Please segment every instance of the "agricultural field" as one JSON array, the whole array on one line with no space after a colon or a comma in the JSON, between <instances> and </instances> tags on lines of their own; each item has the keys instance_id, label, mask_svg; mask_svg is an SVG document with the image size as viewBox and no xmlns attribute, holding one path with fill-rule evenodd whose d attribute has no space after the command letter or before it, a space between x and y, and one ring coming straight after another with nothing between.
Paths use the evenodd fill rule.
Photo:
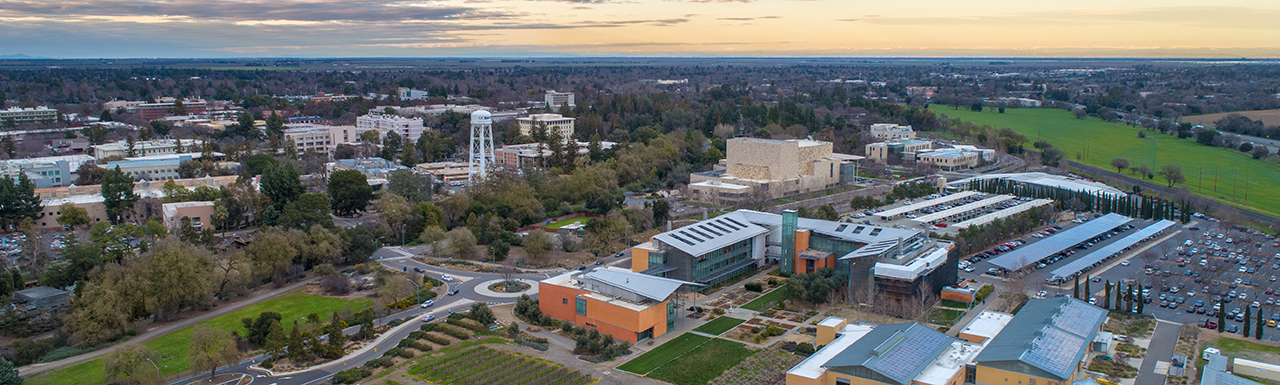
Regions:
<instances>
[{"instance_id":1,"label":"agricultural field","mask_svg":"<svg viewBox=\"0 0 1280 385\"><path fill-rule=\"evenodd\" d=\"M593 383L595 379L582 373L551 362L515 353L497 350L486 347L478 347L466 350L455 350L415 365L408 373L418 380L441 384L549 384L582 385Z\"/></svg>"},{"instance_id":2,"label":"agricultural field","mask_svg":"<svg viewBox=\"0 0 1280 385\"><path fill-rule=\"evenodd\" d=\"M1253 120L1261 120L1267 127L1276 126L1280 126L1280 109L1273 109L1271 110L1260 110L1248 111L1228 112L1211 114L1188 116L1183 117L1182 120L1198 124L1209 126L1213 126L1215 122L1228 115L1237 114L1245 116Z\"/></svg>"},{"instance_id":3,"label":"agricultural field","mask_svg":"<svg viewBox=\"0 0 1280 385\"><path fill-rule=\"evenodd\" d=\"M694 331L715 335L719 335L746 321L745 320L729 317L721 316L709 322L694 329Z\"/></svg>"},{"instance_id":4,"label":"agricultural field","mask_svg":"<svg viewBox=\"0 0 1280 385\"><path fill-rule=\"evenodd\" d=\"M1280 216L1280 167L1231 150L1203 146L1190 139L1182 139L1116 123L1106 122L1096 118L1076 119L1069 111L1053 109L1008 109L1002 115L991 108L978 113L965 109L957 110L944 106L932 106L933 112L979 125L988 125L997 129L1008 127L1026 136L1030 140L1025 146L1030 149L1032 142L1042 139L1065 152L1072 160L1108 169L1113 158L1127 158L1132 165L1146 165L1155 172L1168 163L1180 166L1186 182L1175 187L1186 186L1190 192L1215 199L1224 203L1273 216ZM1167 180L1157 175L1151 182L1165 184ZM1138 131L1145 131L1148 138L1138 138ZM1081 160L1074 159L1077 152L1081 153Z\"/></svg>"},{"instance_id":5,"label":"agricultural field","mask_svg":"<svg viewBox=\"0 0 1280 385\"><path fill-rule=\"evenodd\" d=\"M761 311L779 304L786 299L785 294L786 285L783 285L743 305L742 308L757 311Z\"/></svg>"},{"instance_id":6,"label":"agricultural field","mask_svg":"<svg viewBox=\"0 0 1280 385\"><path fill-rule=\"evenodd\" d=\"M257 317L262 311L271 311L281 314L283 319L282 325L287 332L293 325L292 320L299 320L309 314L316 313L327 319L336 311L347 309L358 311L370 306L371 301L363 299L352 301L347 301L335 298L306 294L300 291L295 291L251 305L201 323L216 329L237 332L243 332L242 318ZM190 364L188 359L190 342L194 331L194 326L189 326L145 342L144 345L152 350L161 358L155 361L165 376L171 376L188 370ZM68 385L104 382L103 359L99 358L61 369L47 371L27 379L24 383L30 385Z\"/></svg>"}]
</instances>

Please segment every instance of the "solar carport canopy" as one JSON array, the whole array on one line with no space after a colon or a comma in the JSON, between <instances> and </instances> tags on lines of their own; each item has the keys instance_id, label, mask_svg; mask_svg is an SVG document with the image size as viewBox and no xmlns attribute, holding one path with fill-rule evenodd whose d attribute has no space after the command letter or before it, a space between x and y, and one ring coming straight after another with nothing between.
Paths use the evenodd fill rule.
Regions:
<instances>
[{"instance_id":1,"label":"solar carport canopy","mask_svg":"<svg viewBox=\"0 0 1280 385\"><path fill-rule=\"evenodd\" d=\"M1052 271L1052 274L1061 277L1069 277L1085 270L1091 266L1142 241L1175 225L1175 222L1168 220L1162 220L1122 238Z\"/></svg>"},{"instance_id":2,"label":"solar carport canopy","mask_svg":"<svg viewBox=\"0 0 1280 385\"><path fill-rule=\"evenodd\" d=\"M1063 231L1039 241L1009 252L989 261L994 265L1009 270L1018 270L1035 263L1047 257L1058 253L1113 229L1132 220L1131 218L1119 214L1111 213Z\"/></svg>"}]
</instances>

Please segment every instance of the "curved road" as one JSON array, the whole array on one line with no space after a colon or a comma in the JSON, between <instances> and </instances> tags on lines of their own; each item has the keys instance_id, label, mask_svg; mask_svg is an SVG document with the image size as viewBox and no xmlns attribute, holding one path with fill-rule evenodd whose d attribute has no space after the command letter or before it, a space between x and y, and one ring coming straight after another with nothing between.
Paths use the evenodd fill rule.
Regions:
<instances>
[{"instance_id":1,"label":"curved road","mask_svg":"<svg viewBox=\"0 0 1280 385\"><path fill-rule=\"evenodd\" d=\"M445 274L454 278L446 283L449 290L458 289L458 295L436 297L434 306L428 308L412 307L401 312L383 317L374 322L378 325L383 325L392 320L412 317L414 325L422 322L418 319L422 314L436 315L436 322L443 319L448 312L468 311L471 303L482 302L494 305L513 303L519 295L496 295L479 286L484 283L502 279L502 275L497 273L459 272L425 264L411 259L412 254L397 247L383 247L372 258L391 268L404 270L423 269L428 276L439 279ZM309 385L321 382L339 371L359 366L370 360L381 357L386 350L393 348L411 332L416 331L418 327L406 327L402 329L392 329L391 335L372 350L340 360L337 365L286 376L273 377L264 372L248 368L261 360L262 356L252 357L232 367L219 369L218 374L235 373L249 374L254 385ZM539 273L535 274L517 274L513 278L538 281L550 277L555 273ZM209 376L205 373L168 382L172 385L185 384ZM359 330L358 326L345 329L345 334L353 334Z\"/></svg>"}]
</instances>

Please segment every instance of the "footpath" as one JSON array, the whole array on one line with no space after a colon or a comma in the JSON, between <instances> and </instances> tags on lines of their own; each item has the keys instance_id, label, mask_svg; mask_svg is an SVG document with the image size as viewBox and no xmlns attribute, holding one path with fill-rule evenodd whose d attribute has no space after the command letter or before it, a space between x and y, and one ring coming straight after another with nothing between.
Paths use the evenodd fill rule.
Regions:
<instances>
[{"instance_id":1,"label":"footpath","mask_svg":"<svg viewBox=\"0 0 1280 385\"><path fill-rule=\"evenodd\" d=\"M85 362L113 352L123 347L145 342L171 332L236 310L298 289L317 279L313 277L278 289L248 297L206 313L157 328L125 341L109 347L51 362L33 364L19 368L20 375L27 376L49 370Z\"/></svg>"}]
</instances>

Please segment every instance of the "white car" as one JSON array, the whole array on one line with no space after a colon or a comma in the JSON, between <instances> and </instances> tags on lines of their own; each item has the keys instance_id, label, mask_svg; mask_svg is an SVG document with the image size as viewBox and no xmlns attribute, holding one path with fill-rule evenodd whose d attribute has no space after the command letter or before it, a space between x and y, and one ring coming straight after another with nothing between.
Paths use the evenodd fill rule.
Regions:
<instances>
[{"instance_id":1,"label":"white car","mask_svg":"<svg viewBox=\"0 0 1280 385\"><path fill-rule=\"evenodd\" d=\"M436 318L432 315L426 315L422 317L421 316L421 321L426 322L430 322L434 320Z\"/></svg>"},{"instance_id":2,"label":"white car","mask_svg":"<svg viewBox=\"0 0 1280 385\"><path fill-rule=\"evenodd\" d=\"M422 309L423 308L427 308L433 306L434 303L433 300L428 300L421 304Z\"/></svg>"},{"instance_id":3,"label":"white car","mask_svg":"<svg viewBox=\"0 0 1280 385\"><path fill-rule=\"evenodd\" d=\"M443 281L447 281L449 282L453 281L453 277L452 277L449 275L442 275L441 278Z\"/></svg>"},{"instance_id":4,"label":"white car","mask_svg":"<svg viewBox=\"0 0 1280 385\"><path fill-rule=\"evenodd\" d=\"M1129 260L1125 260L1121 262L1122 267L1123 266L1128 266L1130 265L1130 261Z\"/></svg>"},{"instance_id":5,"label":"white car","mask_svg":"<svg viewBox=\"0 0 1280 385\"><path fill-rule=\"evenodd\" d=\"M1247 271L1247 267L1243 266L1240 266L1238 270L1238 272L1242 273L1246 273Z\"/></svg>"}]
</instances>

